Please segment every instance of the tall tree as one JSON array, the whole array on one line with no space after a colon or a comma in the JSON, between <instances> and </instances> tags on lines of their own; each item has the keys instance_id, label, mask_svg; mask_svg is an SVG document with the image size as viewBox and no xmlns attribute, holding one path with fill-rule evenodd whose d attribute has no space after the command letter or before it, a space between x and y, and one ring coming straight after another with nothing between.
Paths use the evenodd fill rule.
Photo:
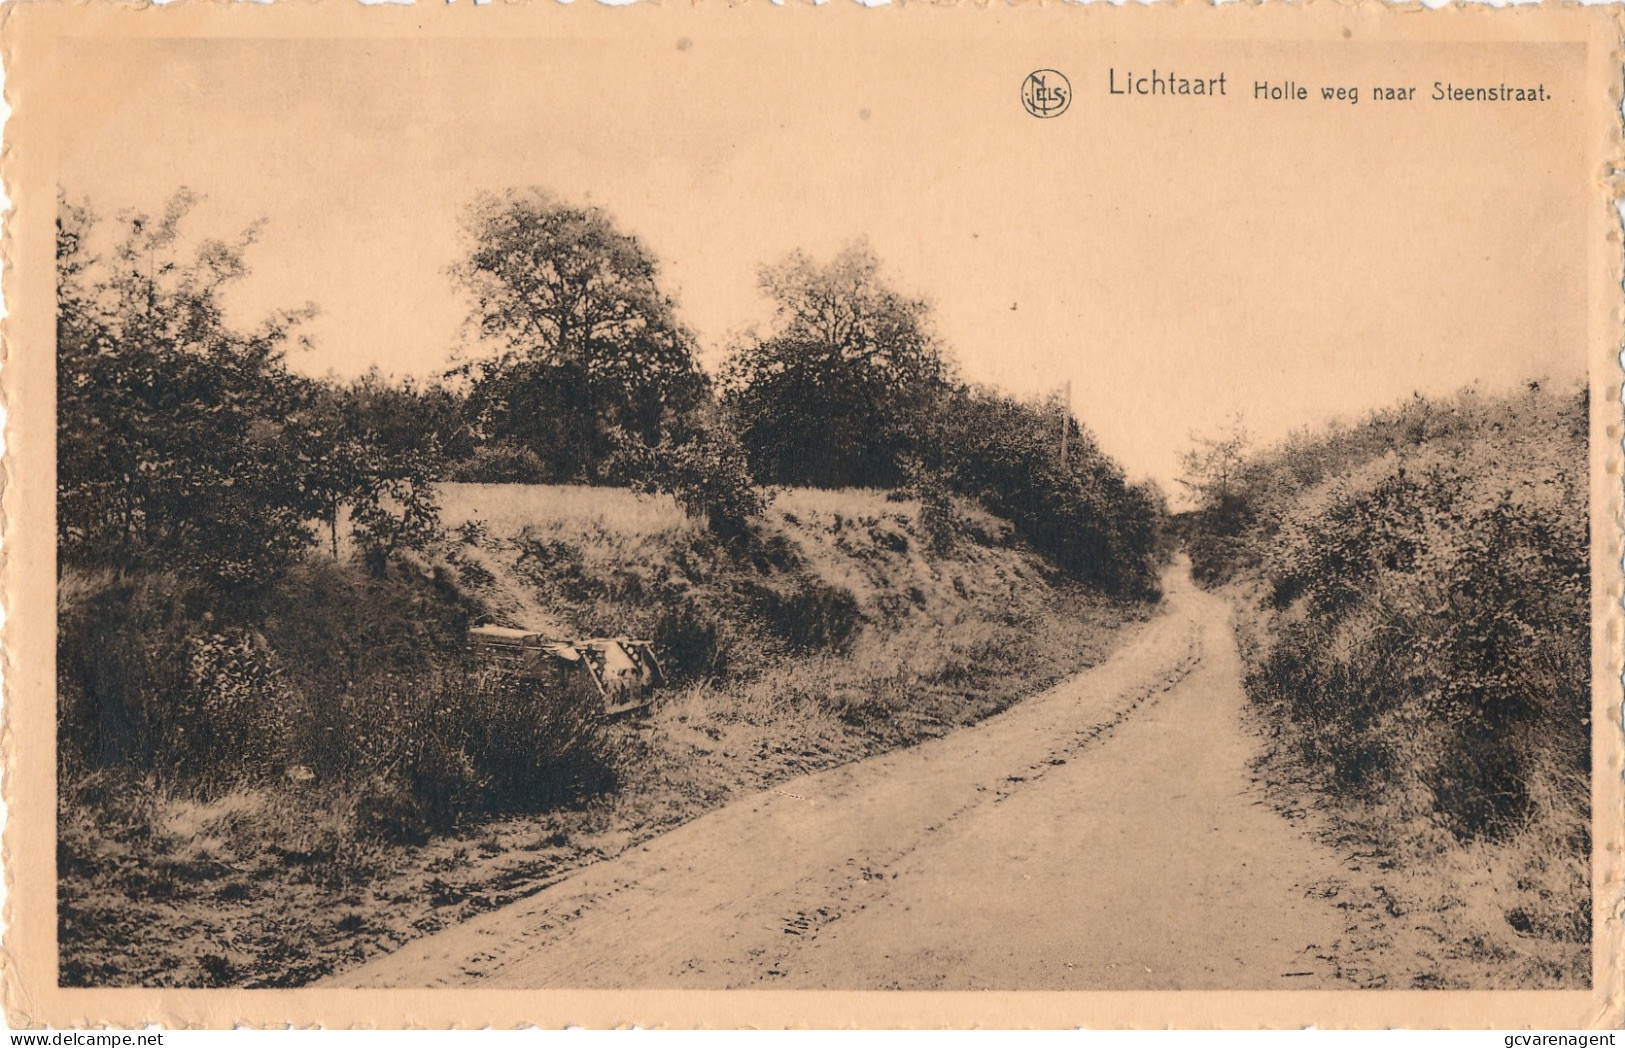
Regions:
<instances>
[{"instance_id":1,"label":"tall tree","mask_svg":"<svg viewBox=\"0 0 1625 1048\"><path fill-rule=\"evenodd\" d=\"M283 367L285 349L308 310L277 311L252 330L237 330L223 319L221 291L248 272L243 256L258 231L253 226L234 241L183 238L181 226L198 199L184 190L172 197L161 215L123 214L110 246L94 250L95 216L86 208L60 204L56 256L61 280L57 319L59 537L64 557L178 565L232 583L260 582L313 540L309 519L315 515L300 463L309 438L298 422L306 391Z\"/></svg>"},{"instance_id":2,"label":"tall tree","mask_svg":"<svg viewBox=\"0 0 1625 1048\"><path fill-rule=\"evenodd\" d=\"M1191 435L1192 446L1181 458L1182 473L1178 480L1191 496L1207 507L1218 507L1230 500L1235 493L1246 465L1246 457L1252 441L1238 413L1233 416L1225 429L1212 435Z\"/></svg>"},{"instance_id":3,"label":"tall tree","mask_svg":"<svg viewBox=\"0 0 1625 1048\"><path fill-rule=\"evenodd\" d=\"M471 381L469 406L473 423L486 439L530 448L548 467L554 479L604 481L621 433L651 445L660 442L662 421L695 409L706 397L706 380L695 362L692 336L675 319L673 301L658 288L656 260L634 236L621 232L601 209L568 204L539 189L480 195L466 214L467 251L452 273L471 296L470 325L481 341L496 347L495 356L463 366Z\"/></svg>"},{"instance_id":4,"label":"tall tree","mask_svg":"<svg viewBox=\"0 0 1625 1048\"><path fill-rule=\"evenodd\" d=\"M346 425L332 387L288 372L284 356L311 308L275 311L252 329L229 323L221 301L226 287L249 274L245 258L258 226L231 241L187 236L183 229L199 198L182 189L156 218L136 211L117 216L108 236L97 236L97 217L87 208L60 201L57 228L58 537L63 560L176 569L239 589L265 582L316 542L316 522L335 520L339 505L350 505L387 552L421 540L433 527L433 500L426 501L429 464L416 446L407 454L389 454L366 428Z\"/></svg>"},{"instance_id":5,"label":"tall tree","mask_svg":"<svg viewBox=\"0 0 1625 1048\"><path fill-rule=\"evenodd\" d=\"M823 266L799 251L759 271L759 288L775 302L774 332L737 349L724 366L728 400L757 475L782 483L824 486L897 484L905 479L907 461L919 452L928 415L948 386L949 368L929 326L929 304L895 291L882 280L878 259L862 239L849 245Z\"/></svg>"}]
</instances>

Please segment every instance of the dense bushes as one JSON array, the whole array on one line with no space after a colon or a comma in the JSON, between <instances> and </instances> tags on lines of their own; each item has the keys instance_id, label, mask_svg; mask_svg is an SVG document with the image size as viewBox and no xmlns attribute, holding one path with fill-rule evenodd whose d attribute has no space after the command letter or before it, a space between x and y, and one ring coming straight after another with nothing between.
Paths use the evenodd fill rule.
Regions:
<instances>
[{"instance_id":1,"label":"dense bushes","mask_svg":"<svg viewBox=\"0 0 1625 1048\"><path fill-rule=\"evenodd\" d=\"M725 539L690 525L649 536L603 531L585 536L539 522L524 529L514 541L515 566L528 589L590 633L635 635L652 639L669 677L679 684L740 674L784 655L840 651L862 623L853 594L818 577L784 535L758 526Z\"/></svg>"},{"instance_id":2,"label":"dense bushes","mask_svg":"<svg viewBox=\"0 0 1625 1048\"><path fill-rule=\"evenodd\" d=\"M1590 655L1586 397L1580 390L1555 393L1534 386L1513 396L1413 400L1360 422L1294 438L1251 457L1183 524L1197 577L1212 585L1227 580L1246 607L1238 619L1249 693L1270 731L1270 774L1319 786L1340 839L1383 856L1390 912L1425 911L1448 954L1482 959L1506 985L1585 985L1590 977Z\"/></svg>"},{"instance_id":3,"label":"dense bushes","mask_svg":"<svg viewBox=\"0 0 1625 1048\"><path fill-rule=\"evenodd\" d=\"M120 765L62 777L58 838L60 974L63 985L296 985L514 899L576 867L619 852L727 802L802 775L931 738L979 720L1104 657L1122 638L1116 627L1149 611L1060 579L999 520L953 496L956 541L949 555L927 555L931 533L912 498L875 491L787 490L748 533L724 540L662 498L607 488L444 485L439 493L451 535L415 573L394 567L382 579L321 557L295 568L260 612L260 639L235 633L218 613L204 628L266 650L278 677L265 692L270 709L289 712L287 740L255 731L237 757L257 772L229 770L243 786L203 794L151 781L164 770ZM564 636L623 631L654 637L670 682L646 714L601 725L575 717L576 705L539 709L532 693L463 673L449 656L464 626L459 610L474 606L511 624L550 615ZM72 663L79 666L122 602L132 626L177 623L176 651L189 644L187 609L167 580L134 600L108 576L69 571L65 619L75 623Z\"/></svg>"},{"instance_id":4,"label":"dense bushes","mask_svg":"<svg viewBox=\"0 0 1625 1048\"><path fill-rule=\"evenodd\" d=\"M395 841L421 841L429 831L492 812L540 812L613 789L617 775L598 696L589 689L568 689L540 700L533 685L506 673L454 665L409 678L390 675L372 678L360 687L312 708L302 734L300 754L317 768L336 769L359 802L357 831Z\"/></svg>"},{"instance_id":5,"label":"dense bushes","mask_svg":"<svg viewBox=\"0 0 1625 1048\"><path fill-rule=\"evenodd\" d=\"M1430 831L1450 841L1521 841L1529 863L1569 855L1581 871L1589 848L1590 631L1585 398L1580 392L1552 393L1535 388L1495 400L1467 393L1448 400L1421 399L1317 439L1304 436L1248 461L1229 507L1208 507L1207 522L1226 520L1232 527L1196 532L1191 553L1208 578L1240 578L1259 593L1258 618L1248 650L1250 694L1270 716L1280 747L1306 764L1338 798L1376 813L1395 847L1420 847ZM1546 908L1559 913L1546 923L1561 935L1583 935L1588 898L1583 880Z\"/></svg>"},{"instance_id":6,"label":"dense bushes","mask_svg":"<svg viewBox=\"0 0 1625 1048\"><path fill-rule=\"evenodd\" d=\"M714 534L725 536L743 535L750 521L761 513L768 501L764 492L755 484L741 444L731 428L715 411L695 411L670 428L662 427L658 442L652 446L624 436L612 471L615 478L646 494L668 493L687 514L705 522Z\"/></svg>"},{"instance_id":7,"label":"dense bushes","mask_svg":"<svg viewBox=\"0 0 1625 1048\"><path fill-rule=\"evenodd\" d=\"M1062 405L1031 403L955 381L948 355L930 331L930 309L926 301L897 293L882 280L878 260L861 240L821 266L799 253L761 271L759 284L776 305L776 330L736 348L723 367L725 400L755 475L779 483L826 487L905 487L921 498L939 550L952 544L952 522L946 512L948 491L970 496L1017 525L1025 538L1068 574L1119 593L1154 596L1160 531L1166 508L1152 488L1132 485ZM1069 451L1063 461L1058 436L1066 426Z\"/></svg>"},{"instance_id":8,"label":"dense bushes","mask_svg":"<svg viewBox=\"0 0 1625 1048\"><path fill-rule=\"evenodd\" d=\"M357 513L362 540L381 557L432 534L433 506L423 501L435 462L433 446L393 444L373 430L355 408L361 386L347 390L293 375L284 356L308 310L274 312L253 330L228 325L220 300L225 288L248 273L244 256L256 233L252 228L235 243L206 238L189 244L181 229L197 198L182 191L159 217L123 214L109 231L86 209L62 203L57 224L57 437L59 553L64 563L172 571L238 590L266 585L317 541L317 523L333 524L344 506Z\"/></svg>"},{"instance_id":9,"label":"dense bushes","mask_svg":"<svg viewBox=\"0 0 1625 1048\"><path fill-rule=\"evenodd\" d=\"M1166 508L1154 486L1129 484L1119 466L1101 452L1090 434L1059 405L1028 404L993 390L966 387L957 390L943 403L935 429L938 460L947 483L960 493L979 499L989 510L1013 522L1035 547L1067 572L1115 593L1154 597L1162 545L1160 539ZM1067 450L1063 461L1057 434L1060 417L1068 428Z\"/></svg>"},{"instance_id":10,"label":"dense bushes","mask_svg":"<svg viewBox=\"0 0 1625 1048\"><path fill-rule=\"evenodd\" d=\"M503 442L493 442L477 446L466 458L452 462L448 470L447 479L458 483L516 483L539 484L548 482L550 472L545 462L530 448Z\"/></svg>"},{"instance_id":11,"label":"dense bushes","mask_svg":"<svg viewBox=\"0 0 1625 1048\"><path fill-rule=\"evenodd\" d=\"M498 810L536 810L613 786L614 776L595 701L539 702L511 680L464 665L462 652L469 611L450 589L411 569L395 569L382 579L345 565L312 559L248 602L224 602L208 588L173 575L66 574L60 592L58 680L62 776L69 784L109 770L150 780L168 793L207 799L241 787L343 788L359 799L366 826L400 837L447 825L454 817Z\"/></svg>"},{"instance_id":12,"label":"dense bushes","mask_svg":"<svg viewBox=\"0 0 1625 1048\"><path fill-rule=\"evenodd\" d=\"M1283 704L1310 756L1330 769L1339 785L1422 809L1459 837L1504 832L1526 817L1539 797L1583 804L1589 757L1589 688L1588 571L1583 492L1572 485L1585 475L1558 462L1570 448L1527 448L1498 469L1480 449L1425 450L1385 459L1309 493L1265 557L1262 571L1278 614L1271 651L1255 671L1257 690ZM1544 476L1525 471L1538 464L1551 470Z\"/></svg>"},{"instance_id":13,"label":"dense bushes","mask_svg":"<svg viewBox=\"0 0 1625 1048\"><path fill-rule=\"evenodd\" d=\"M1069 459L1059 460L1045 409L956 385L924 303L881 283L874 254L857 244L823 267L798 254L760 271L761 286L778 305L775 333L734 355L720 400L696 360L696 344L658 283L656 258L598 208L569 205L539 191L480 196L466 214L467 250L452 274L469 295L471 340L487 352L428 384L387 379L375 370L348 382L299 376L286 362L310 309L274 312L252 330L231 324L222 296L244 276L255 228L231 243L184 232L198 198L181 191L158 217L126 212L108 224L64 202L58 216L59 691L64 780L118 768L201 798L297 773L409 794L429 812L552 803L562 787L534 781L518 790L504 746L532 740L527 775L558 774L585 790L606 782L594 740L564 722L545 725L459 662L469 605L449 586L437 591L426 557L440 545L440 477L529 482L560 478L666 494L703 526L704 549L668 551L726 565L727 586L696 594L682 573L642 579L635 558L591 578L645 589L650 613L581 621L605 633L643 632L664 645L678 672L722 673L738 648L760 643L768 653L840 648L860 617L848 593L800 571L784 540L763 530L768 497L755 477L823 485L905 485L920 501L924 546L946 555L958 540L954 495L981 499L1067 574L1122 595L1151 596L1159 507L1151 492L1132 486L1074 422Z\"/></svg>"}]
</instances>

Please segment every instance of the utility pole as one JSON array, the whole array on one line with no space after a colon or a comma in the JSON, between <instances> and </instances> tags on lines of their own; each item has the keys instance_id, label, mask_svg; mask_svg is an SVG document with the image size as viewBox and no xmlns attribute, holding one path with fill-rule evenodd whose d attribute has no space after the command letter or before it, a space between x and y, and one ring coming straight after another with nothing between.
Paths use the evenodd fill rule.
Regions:
<instances>
[{"instance_id":1,"label":"utility pole","mask_svg":"<svg viewBox=\"0 0 1625 1048\"><path fill-rule=\"evenodd\" d=\"M1060 462L1063 473L1066 469L1068 457L1068 437L1071 391L1071 383L1069 378L1064 384L1061 405Z\"/></svg>"}]
</instances>

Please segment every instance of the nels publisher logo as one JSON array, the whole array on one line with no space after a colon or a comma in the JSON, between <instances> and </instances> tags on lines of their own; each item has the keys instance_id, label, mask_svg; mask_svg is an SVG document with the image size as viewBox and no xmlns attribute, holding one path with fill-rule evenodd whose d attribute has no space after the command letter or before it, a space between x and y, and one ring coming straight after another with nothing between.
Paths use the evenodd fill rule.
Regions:
<instances>
[{"instance_id":1,"label":"nels publisher logo","mask_svg":"<svg viewBox=\"0 0 1625 1048\"><path fill-rule=\"evenodd\" d=\"M1067 78L1058 71L1051 69L1040 69L1029 74L1022 84L1021 99L1024 106L1032 116L1042 118L1051 118L1059 116L1067 110L1072 99L1072 88Z\"/></svg>"}]
</instances>

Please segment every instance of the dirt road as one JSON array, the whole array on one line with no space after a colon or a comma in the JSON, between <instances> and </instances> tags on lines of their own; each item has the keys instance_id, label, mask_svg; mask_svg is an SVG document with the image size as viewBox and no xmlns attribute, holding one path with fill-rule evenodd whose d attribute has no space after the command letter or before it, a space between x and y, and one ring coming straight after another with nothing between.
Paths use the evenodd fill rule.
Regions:
<instances>
[{"instance_id":1,"label":"dirt road","mask_svg":"<svg viewBox=\"0 0 1625 1048\"><path fill-rule=\"evenodd\" d=\"M1338 874L1338 859L1265 805L1247 773L1255 745L1243 730L1240 670L1224 601L1194 589L1182 575L1170 576L1166 609L1110 660L975 727L924 745L810 776L718 810L624 855L579 871L529 898L424 939L337 976L328 985L576 987L1027 989L1315 988L1341 985L1327 956L1344 929L1339 911L1309 888Z\"/></svg>"}]
</instances>

